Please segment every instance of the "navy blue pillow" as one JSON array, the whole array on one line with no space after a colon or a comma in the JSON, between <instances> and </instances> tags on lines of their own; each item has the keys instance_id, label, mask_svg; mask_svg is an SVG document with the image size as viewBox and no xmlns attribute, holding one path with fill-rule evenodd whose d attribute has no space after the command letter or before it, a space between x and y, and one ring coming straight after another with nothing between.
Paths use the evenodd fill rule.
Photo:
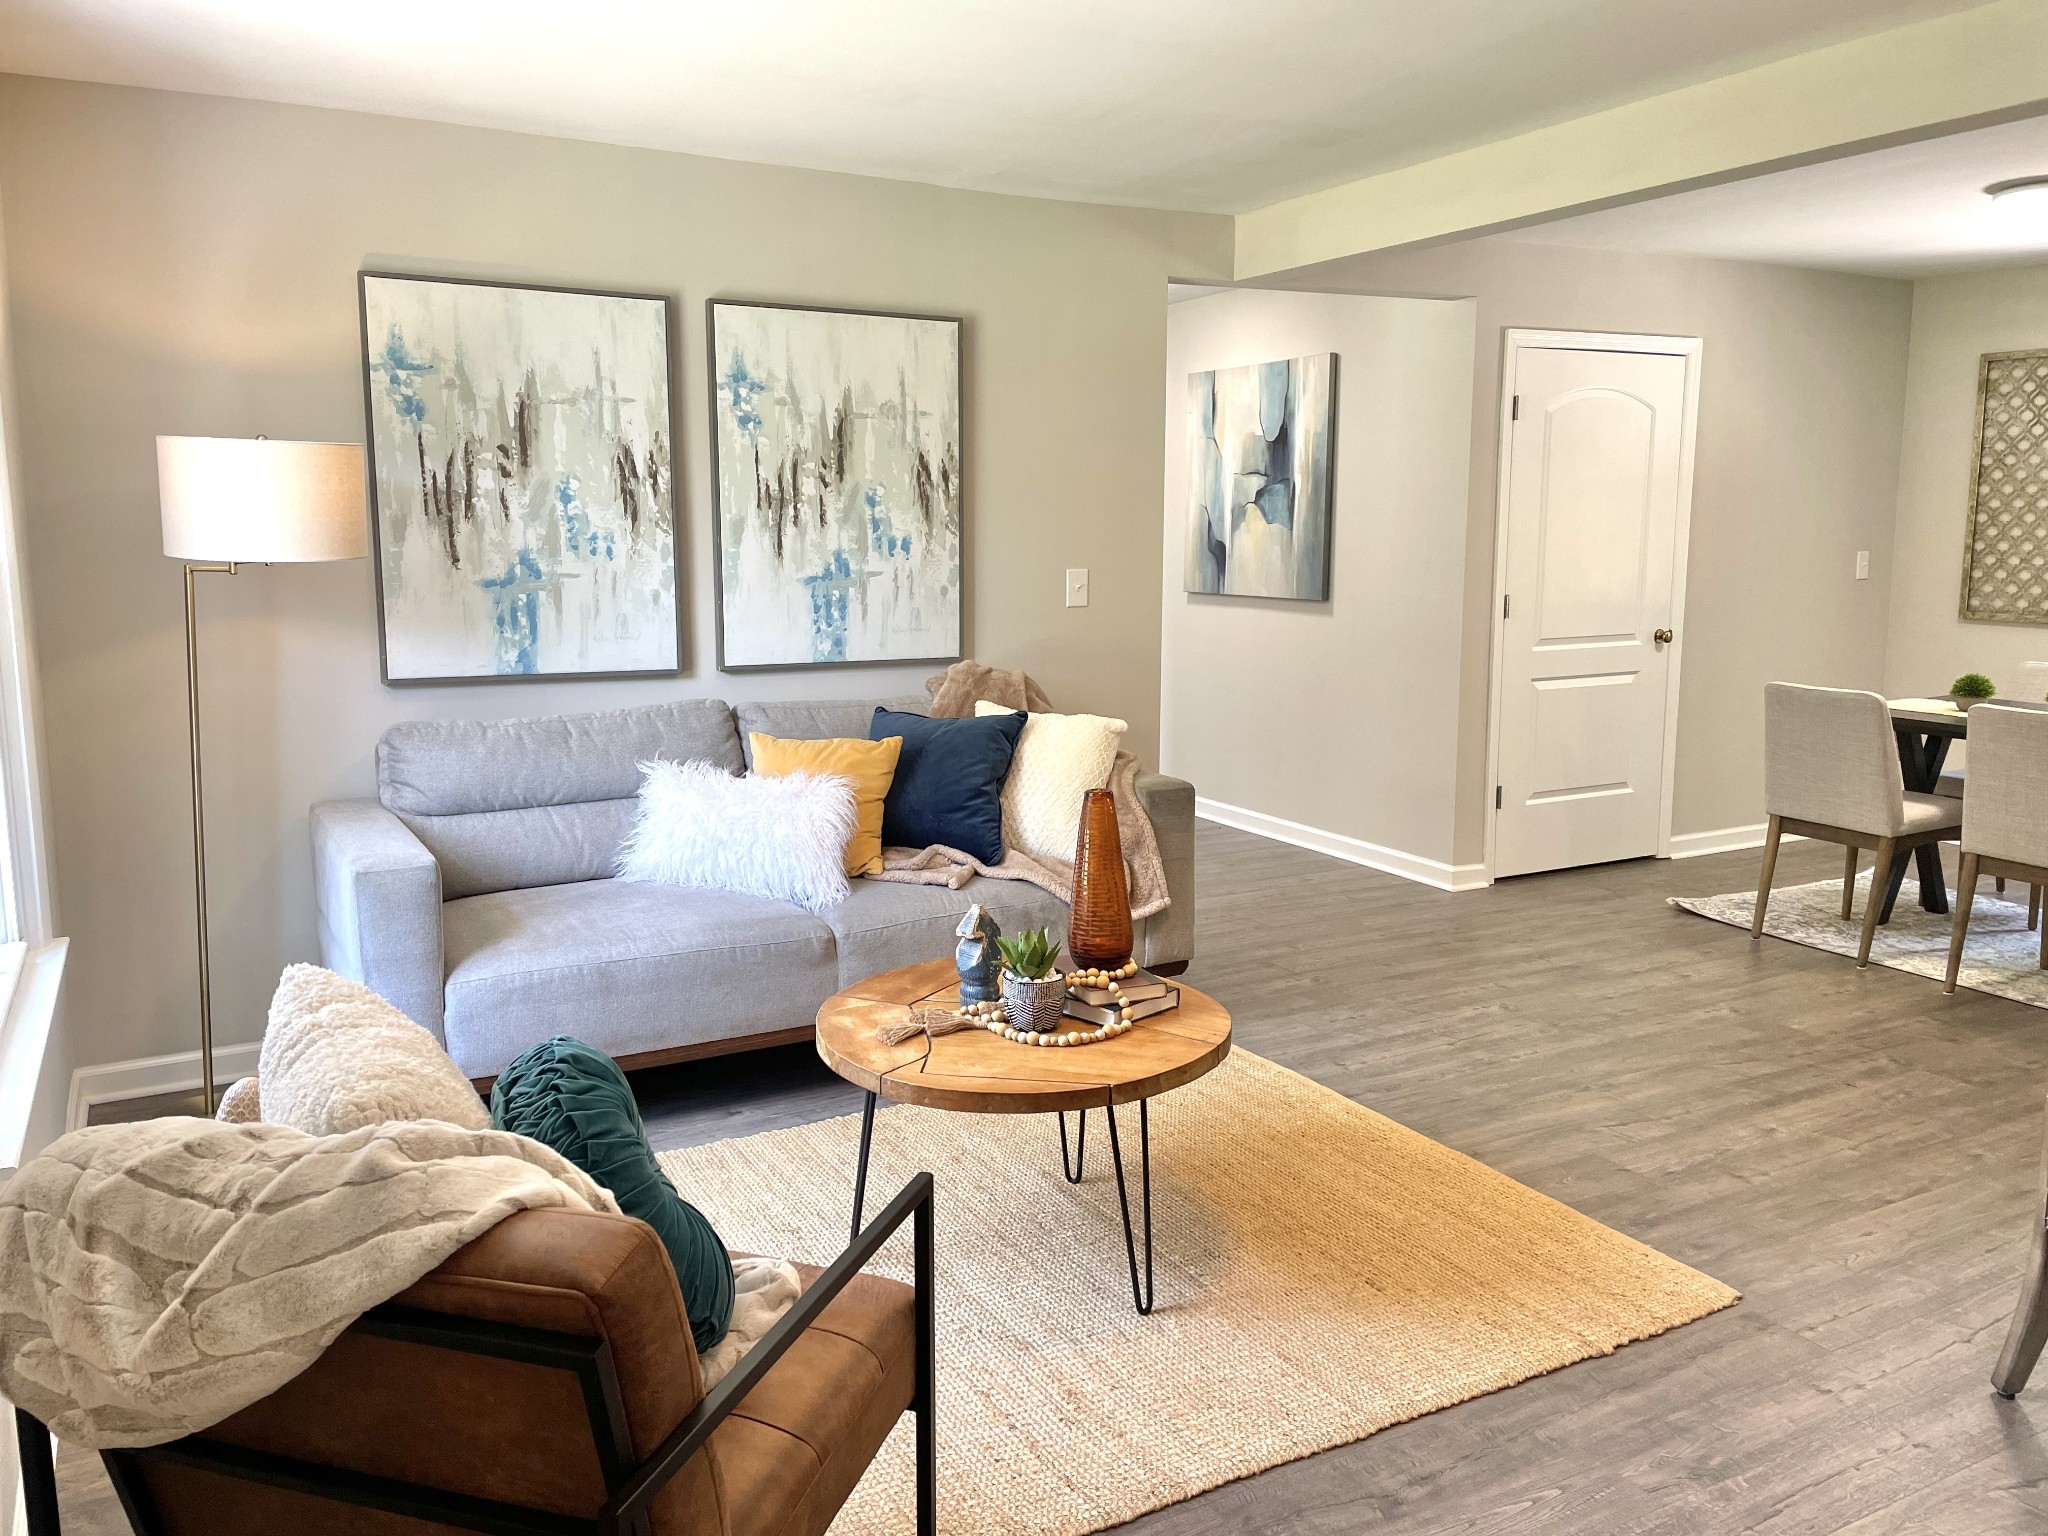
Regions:
<instances>
[{"instance_id":1,"label":"navy blue pillow","mask_svg":"<svg viewBox=\"0 0 2048 1536\"><path fill-rule=\"evenodd\" d=\"M882 840L884 847L924 848L938 843L992 866L1003 858L1001 791L1028 715L1024 712L966 718L934 718L877 707L870 728L870 741L900 735L903 745L884 805Z\"/></svg>"}]
</instances>

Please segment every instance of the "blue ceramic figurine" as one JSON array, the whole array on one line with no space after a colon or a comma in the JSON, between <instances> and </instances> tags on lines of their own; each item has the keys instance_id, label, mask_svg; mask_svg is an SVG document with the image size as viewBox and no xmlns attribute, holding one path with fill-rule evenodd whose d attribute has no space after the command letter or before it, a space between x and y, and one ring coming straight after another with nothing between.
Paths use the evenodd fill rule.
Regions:
<instances>
[{"instance_id":1,"label":"blue ceramic figurine","mask_svg":"<svg viewBox=\"0 0 2048 1536\"><path fill-rule=\"evenodd\" d=\"M962 999L967 1002L988 1002L998 998L1001 959L997 946L1000 930L994 916L978 903L970 907L956 930L960 939L955 955Z\"/></svg>"}]
</instances>

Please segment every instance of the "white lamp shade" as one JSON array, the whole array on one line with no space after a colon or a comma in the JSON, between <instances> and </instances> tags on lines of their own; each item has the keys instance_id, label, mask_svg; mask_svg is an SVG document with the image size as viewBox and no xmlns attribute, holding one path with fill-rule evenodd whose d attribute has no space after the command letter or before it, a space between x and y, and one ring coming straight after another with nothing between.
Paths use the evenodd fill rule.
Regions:
<instances>
[{"instance_id":1,"label":"white lamp shade","mask_svg":"<svg viewBox=\"0 0 2048 1536\"><path fill-rule=\"evenodd\" d=\"M330 561L365 557L367 550L364 455L360 445L230 438L162 437L156 438L164 554L184 561L272 563Z\"/></svg>"}]
</instances>

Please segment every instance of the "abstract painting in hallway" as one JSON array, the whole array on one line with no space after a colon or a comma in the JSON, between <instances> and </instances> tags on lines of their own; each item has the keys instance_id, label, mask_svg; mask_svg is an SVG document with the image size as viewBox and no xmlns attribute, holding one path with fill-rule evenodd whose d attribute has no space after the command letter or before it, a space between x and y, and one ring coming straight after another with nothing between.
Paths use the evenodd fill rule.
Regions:
<instances>
[{"instance_id":1,"label":"abstract painting in hallway","mask_svg":"<svg viewBox=\"0 0 2048 1536\"><path fill-rule=\"evenodd\" d=\"M1191 374L1187 382L1191 478L1185 589L1190 592L1322 601L1330 596L1331 485L1334 450L1336 355L1325 354Z\"/></svg>"},{"instance_id":2,"label":"abstract painting in hallway","mask_svg":"<svg viewBox=\"0 0 2048 1536\"><path fill-rule=\"evenodd\" d=\"M385 682L402 683L674 673L680 656L668 301L660 298L366 273L360 279L380 627Z\"/></svg>"},{"instance_id":3,"label":"abstract painting in hallway","mask_svg":"<svg viewBox=\"0 0 2048 1536\"><path fill-rule=\"evenodd\" d=\"M717 518L718 665L722 670L955 660L960 656L962 607L961 323L955 319L712 301L709 324Z\"/></svg>"}]
</instances>

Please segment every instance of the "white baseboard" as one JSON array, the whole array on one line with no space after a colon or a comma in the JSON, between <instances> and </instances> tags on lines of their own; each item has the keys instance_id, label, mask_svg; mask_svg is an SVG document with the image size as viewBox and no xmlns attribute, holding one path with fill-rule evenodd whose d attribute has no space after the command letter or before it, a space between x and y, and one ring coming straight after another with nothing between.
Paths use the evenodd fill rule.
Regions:
<instances>
[{"instance_id":1,"label":"white baseboard","mask_svg":"<svg viewBox=\"0 0 2048 1536\"><path fill-rule=\"evenodd\" d=\"M1197 816L1226 826L1321 853L1447 891L1462 891L1487 887L1491 882L1485 864L1454 865L1198 796L1195 806Z\"/></svg>"},{"instance_id":2,"label":"white baseboard","mask_svg":"<svg viewBox=\"0 0 2048 1536\"><path fill-rule=\"evenodd\" d=\"M76 1069L72 1077L67 1118L68 1129L84 1127L90 1108L96 1104L153 1095L195 1090L203 1084L198 1050L129 1060ZM215 1081L217 1090L257 1071L258 1043L215 1047Z\"/></svg>"},{"instance_id":3,"label":"white baseboard","mask_svg":"<svg viewBox=\"0 0 2048 1536\"><path fill-rule=\"evenodd\" d=\"M1677 859L1762 847L1768 823L1760 823L1685 834L1672 834L1670 857ZM1783 834L1781 842L1804 841L1799 834Z\"/></svg>"}]
</instances>

